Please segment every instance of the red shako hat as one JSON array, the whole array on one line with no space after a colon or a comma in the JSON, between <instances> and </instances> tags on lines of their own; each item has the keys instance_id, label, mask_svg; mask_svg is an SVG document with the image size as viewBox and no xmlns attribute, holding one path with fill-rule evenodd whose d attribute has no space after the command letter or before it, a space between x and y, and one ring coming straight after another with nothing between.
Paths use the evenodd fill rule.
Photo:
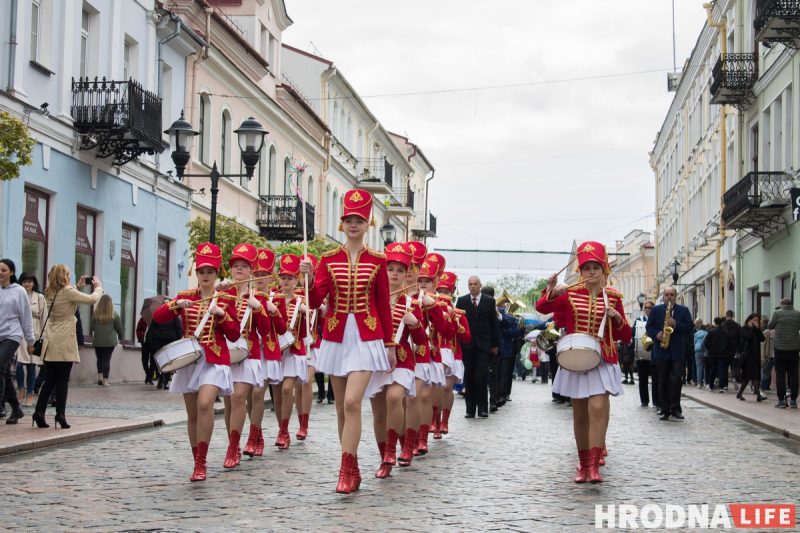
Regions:
<instances>
[{"instance_id":1,"label":"red shako hat","mask_svg":"<svg viewBox=\"0 0 800 533\"><path fill-rule=\"evenodd\" d=\"M455 292L457 281L457 276L452 272L442 272L437 288L445 289L451 292Z\"/></svg>"},{"instance_id":2,"label":"red shako hat","mask_svg":"<svg viewBox=\"0 0 800 533\"><path fill-rule=\"evenodd\" d=\"M604 245L595 241L586 241L579 245L576 252L578 265L577 270L578 272L585 263L592 261L599 263L607 276L610 272L610 269L608 259L608 255Z\"/></svg>"},{"instance_id":3,"label":"red shako hat","mask_svg":"<svg viewBox=\"0 0 800 533\"><path fill-rule=\"evenodd\" d=\"M219 246L215 244L207 242L198 243L195 254L195 270L204 267L211 267L219 272L222 264L222 258Z\"/></svg>"},{"instance_id":4,"label":"red shako hat","mask_svg":"<svg viewBox=\"0 0 800 533\"><path fill-rule=\"evenodd\" d=\"M406 243L390 243L385 249L386 259L387 263L393 261L403 264L407 268L411 265L413 256L412 252Z\"/></svg>"},{"instance_id":5,"label":"red shako hat","mask_svg":"<svg viewBox=\"0 0 800 533\"><path fill-rule=\"evenodd\" d=\"M412 253L412 264L419 266L421 266L424 261L427 254L427 248L422 242L416 241L410 241L406 243Z\"/></svg>"},{"instance_id":6,"label":"red shako hat","mask_svg":"<svg viewBox=\"0 0 800 533\"><path fill-rule=\"evenodd\" d=\"M297 255L293 254L285 254L280 258L279 275L287 275L298 276L299 274L301 258Z\"/></svg>"},{"instance_id":7,"label":"red shako hat","mask_svg":"<svg viewBox=\"0 0 800 533\"><path fill-rule=\"evenodd\" d=\"M259 248L257 252L256 260L252 270L260 272L261 271L271 273L274 271L275 261L275 253L271 249L265 248Z\"/></svg>"},{"instance_id":8,"label":"red shako hat","mask_svg":"<svg viewBox=\"0 0 800 533\"><path fill-rule=\"evenodd\" d=\"M350 216L357 216L374 226L375 222L372 216L373 197L368 191L360 189L351 189L344 194L343 199L343 210L340 221Z\"/></svg>"},{"instance_id":9,"label":"red shako hat","mask_svg":"<svg viewBox=\"0 0 800 533\"><path fill-rule=\"evenodd\" d=\"M234 246L232 253L227 264L230 266L237 260L246 261L252 269L255 265L258 253L256 247L249 243L241 243Z\"/></svg>"}]
</instances>

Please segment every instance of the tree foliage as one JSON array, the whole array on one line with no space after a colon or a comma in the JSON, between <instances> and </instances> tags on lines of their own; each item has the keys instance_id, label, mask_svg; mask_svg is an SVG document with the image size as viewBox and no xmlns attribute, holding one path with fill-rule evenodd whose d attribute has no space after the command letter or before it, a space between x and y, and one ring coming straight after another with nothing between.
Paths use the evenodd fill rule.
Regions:
<instances>
[{"instance_id":1,"label":"tree foliage","mask_svg":"<svg viewBox=\"0 0 800 533\"><path fill-rule=\"evenodd\" d=\"M19 177L21 168L32 163L31 153L36 141L29 136L28 129L22 121L5 112L0 112L0 181L15 179Z\"/></svg>"},{"instance_id":2,"label":"tree foliage","mask_svg":"<svg viewBox=\"0 0 800 533\"><path fill-rule=\"evenodd\" d=\"M519 299L528 306L532 306L538 298L542 291L546 286L546 279L542 278L535 278L531 275L519 273L505 274L497 278L495 285L500 291L505 290L514 297Z\"/></svg>"},{"instance_id":3,"label":"tree foliage","mask_svg":"<svg viewBox=\"0 0 800 533\"><path fill-rule=\"evenodd\" d=\"M308 253L318 257L322 254L341 245L326 239L318 237L308 242ZM302 242L293 242L279 245L276 249L277 255L282 255L287 253L299 255L303 255L303 246Z\"/></svg>"}]
</instances>

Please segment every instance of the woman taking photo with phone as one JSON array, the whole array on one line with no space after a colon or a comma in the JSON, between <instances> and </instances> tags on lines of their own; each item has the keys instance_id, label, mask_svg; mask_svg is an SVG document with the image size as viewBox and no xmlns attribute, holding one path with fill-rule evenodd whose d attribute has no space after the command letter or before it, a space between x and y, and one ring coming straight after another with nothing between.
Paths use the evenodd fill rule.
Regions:
<instances>
[{"instance_id":1,"label":"woman taking photo with phone","mask_svg":"<svg viewBox=\"0 0 800 533\"><path fill-rule=\"evenodd\" d=\"M78 304L96 305L104 293L99 278L82 276L74 287L70 282L70 268L63 264L56 264L50 269L45 296L48 307L48 316L44 331L44 339L41 356L43 361L46 376L40 392L33 417L33 422L40 428L49 427L44 416L51 393L55 390L56 406L55 424L65 429L70 427L65 418L65 412L68 389L68 383L73 363L79 363L80 359L76 330L76 320L75 315ZM93 289L92 294L86 294L80 291L90 282Z\"/></svg>"}]
</instances>

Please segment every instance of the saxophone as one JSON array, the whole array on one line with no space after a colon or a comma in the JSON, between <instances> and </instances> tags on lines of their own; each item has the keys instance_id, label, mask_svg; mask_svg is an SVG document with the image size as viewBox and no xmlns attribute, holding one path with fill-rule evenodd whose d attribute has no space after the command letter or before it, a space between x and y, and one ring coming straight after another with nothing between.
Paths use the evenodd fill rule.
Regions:
<instances>
[{"instance_id":1,"label":"saxophone","mask_svg":"<svg viewBox=\"0 0 800 533\"><path fill-rule=\"evenodd\" d=\"M661 348L665 349L669 347L670 337L674 330L672 327L665 325L662 331L662 339L660 343ZM665 313L665 324L667 318L672 318L673 306L671 300L667 305Z\"/></svg>"}]
</instances>

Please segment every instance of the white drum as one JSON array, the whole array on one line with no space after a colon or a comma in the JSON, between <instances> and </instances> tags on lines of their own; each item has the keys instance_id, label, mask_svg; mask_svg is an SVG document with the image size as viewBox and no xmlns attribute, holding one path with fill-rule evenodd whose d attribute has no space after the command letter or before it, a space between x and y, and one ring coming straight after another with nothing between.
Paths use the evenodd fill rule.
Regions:
<instances>
[{"instance_id":1,"label":"white drum","mask_svg":"<svg viewBox=\"0 0 800 533\"><path fill-rule=\"evenodd\" d=\"M188 337L170 343L158 350L154 356L156 362L161 372L173 372L181 368L188 366L204 355L204 349L195 337Z\"/></svg>"},{"instance_id":2,"label":"white drum","mask_svg":"<svg viewBox=\"0 0 800 533\"><path fill-rule=\"evenodd\" d=\"M592 335L581 333L576 333L564 336L557 342L557 358L559 366L567 370L575 372L586 372L599 366L601 359L601 347L600 340Z\"/></svg>"},{"instance_id":3,"label":"white drum","mask_svg":"<svg viewBox=\"0 0 800 533\"><path fill-rule=\"evenodd\" d=\"M249 357L248 340L241 336L237 341L233 342L227 341L230 357L230 363L233 364L240 363Z\"/></svg>"},{"instance_id":4,"label":"white drum","mask_svg":"<svg viewBox=\"0 0 800 533\"><path fill-rule=\"evenodd\" d=\"M291 331L287 331L287 332L279 336L278 340L281 351L290 346L294 343L296 339L294 335Z\"/></svg>"}]
</instances>

